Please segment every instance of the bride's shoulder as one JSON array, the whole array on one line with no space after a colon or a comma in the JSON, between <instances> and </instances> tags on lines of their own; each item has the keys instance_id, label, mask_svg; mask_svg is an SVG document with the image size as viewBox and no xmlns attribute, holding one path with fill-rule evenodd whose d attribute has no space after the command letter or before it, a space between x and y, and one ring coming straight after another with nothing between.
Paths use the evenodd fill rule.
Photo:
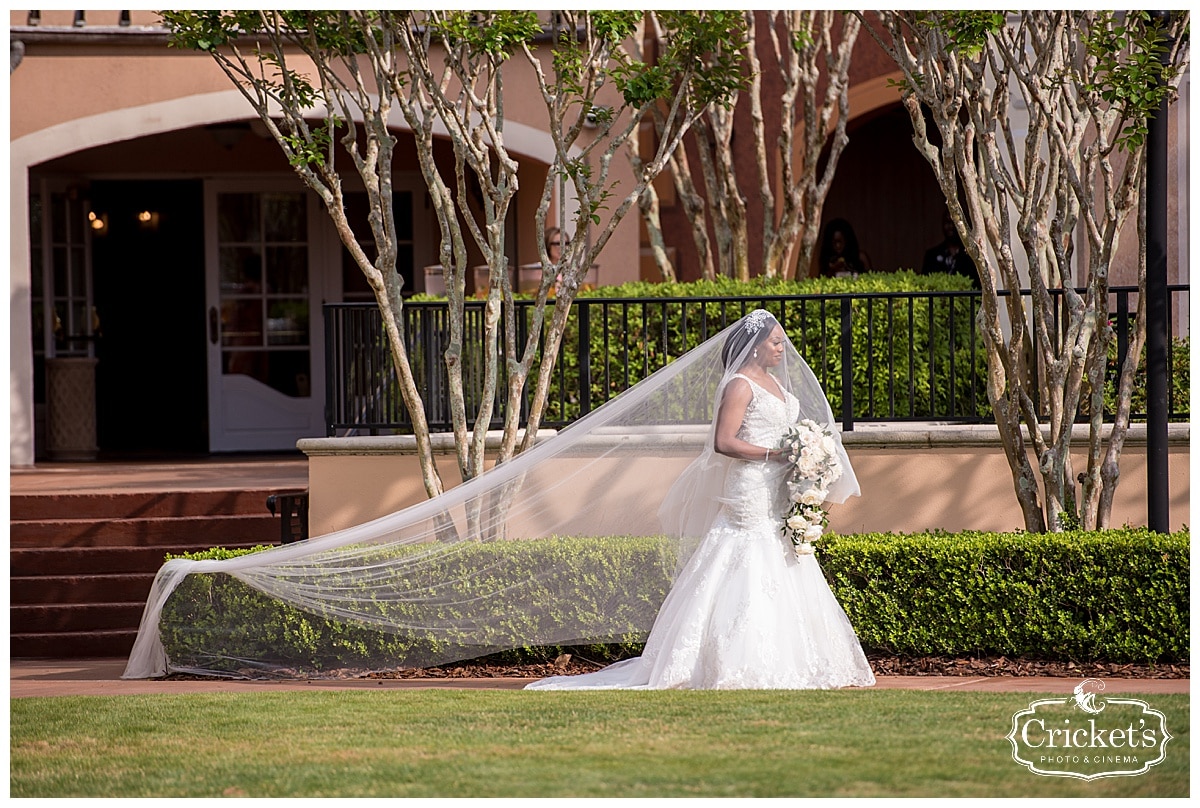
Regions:
<instances>
[{"instance_id":1,"label":"bride's shoulder","mask_svg":"<svg viewBox=\"0 0 1200 808\"><path fill-rule=\"evenodd\" d=\"M727 399L746 400L753 398L754 392L754 386L749 378L740 374L733 374L725 386L723 397Z\"/></svg>"}]
</instances>

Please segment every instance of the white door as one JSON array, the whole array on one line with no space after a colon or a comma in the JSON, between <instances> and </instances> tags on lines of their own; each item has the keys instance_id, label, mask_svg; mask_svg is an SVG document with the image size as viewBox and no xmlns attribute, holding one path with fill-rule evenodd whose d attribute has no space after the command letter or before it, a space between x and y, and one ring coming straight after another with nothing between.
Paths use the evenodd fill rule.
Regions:
<instances>
[{"instance_id":1,"label":"white door","mask_svg":"<svg viewBox=\"0 0 1200 808\"><path fill-rule=\"evenodd\" d=\"M213 452L294 450L298 438L324 436L323 394L319 281L312 267L322 250L316 198L292 184L267 181L210 181L205 184L206 254L207 259L209 444Z\"/></svg>"}]
</instances>

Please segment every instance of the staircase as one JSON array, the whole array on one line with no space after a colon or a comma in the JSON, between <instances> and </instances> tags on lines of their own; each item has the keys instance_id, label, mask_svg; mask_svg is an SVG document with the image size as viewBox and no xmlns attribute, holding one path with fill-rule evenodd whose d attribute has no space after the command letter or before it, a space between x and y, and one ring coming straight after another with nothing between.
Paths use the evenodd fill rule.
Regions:
<instances>
[{"instance_id":1,"label":"staircase","mask_svg":"<svg viewBox=\"0 0 1200 808\"><path fill-rule=\"evenodd\" d=\"M216 546L239 548L280 543L281 519L267 511L266 498L284 489L264 488L253 490L211 490L199 491L12 494L11 499L10 552L11 658L56 658L119 657L129 654L152 582L167 553L193 552Z\"/></svg>"}]
</instances>

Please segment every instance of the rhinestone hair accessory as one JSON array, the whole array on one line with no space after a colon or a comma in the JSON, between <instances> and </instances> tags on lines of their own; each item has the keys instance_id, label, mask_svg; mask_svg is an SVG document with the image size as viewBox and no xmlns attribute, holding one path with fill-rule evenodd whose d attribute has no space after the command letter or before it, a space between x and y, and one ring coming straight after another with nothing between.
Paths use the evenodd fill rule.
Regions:
<instances>
[{"instance_id":1,"label":"rhinestone hair accessory","mask_svg":"<svg viewBox=\"0 0 1200 808\"><path fill-rule=\"evenodd\" d=\"M755 333L763 327L771 316L769 312L763 309L758 309L745 316L744 329L747 334L751 334Z\"/></svg>"}]
</instances>

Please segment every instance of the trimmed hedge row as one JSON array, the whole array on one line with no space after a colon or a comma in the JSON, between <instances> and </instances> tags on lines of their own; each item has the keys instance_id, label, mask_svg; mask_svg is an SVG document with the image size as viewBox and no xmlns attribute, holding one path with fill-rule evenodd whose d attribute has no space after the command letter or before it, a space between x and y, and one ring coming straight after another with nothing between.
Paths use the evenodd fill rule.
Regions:
<instances>
[{"instance_id":1,"label":"trimmed hedge row","mask_svg":"<svg viewBox=\"0 0 1200 808\"><path fill-rule=\"evenodd\" d=\"M1065 660L1177 662L1190 658L1189 534L1164 535L1128 528L1119 530L1049 534L867 534L833 537L820 548L820 557L831 586L866 648L903 655L1000 655Z\"/></svg>"},{"instance_id":2,"label":"trimmed hedge row","mask_svg":"<svg viewBox=\"0 0 1200 808\"><path fill-rule=\"evenodd\" d=\"M991 412L986 397L986 352L974 333L975 306L968 298L918 298L911 299L857 298L851 304L854 367L851 372L855 418L897 417L985 417ZM954 274L918 275L909 270L890 273L868 273L857 278L761 279L738 281L726 278L685 283L634 282L580 293L580 298L662 299L721 298L721 302L609 307L606 317L598 308L591 311L589 352L592 406L596 406L700 343L706 322L710 333L718 328L723 315L731 321L741 314L740 303L729 298L811 295L963 291L971 288L968 280ZM803 302L764 301L762 305L779 318L793 343L818 376L836 414L842 410L841 306L836 299L813 298ZM568 321L557 371L566 399L551 396L545 416L549 422L573 420L579 413L578 309Z\"/></svg>"},{"instance_id":3,"label":"trimmed hedge row","mask_svg":"<svg viewBox=\"0 0 1200 808\"><path fill-rule=\"evenodd\" d=\"M852 380L855 418L869 420L880 417L945 418L988 418L992 412L986 394L987 352L976 330L974 298L918 298L908 299L857 299L852 303L853 361ZM607 313L591 308L588 360L591 375L590 404L594 408L698 344L706 323L710 334L723 315L734 320L741 310L736 298L812 295L964 291L971 289L968 279L950 274L919 275L910 270L864 274L858 278L754 279L742 282L727 277L683 283L635 282L581 291L579 299L674 300L670 306L608 306ZM836 415L842 408L841 308L835 300L811 299L802 305L792 300L782 321L791 339L816 373ZM577 307L569 319L556 372L556 388L549 398L544 420L549 423L567 423L580 416L580 359ZM1187 418L1190 377L1190 342L1186 339L1172 340L1171 397L1179 418ZM1106 413L1116 411L1117 348L1115 339L1110 345L1105 395ZM1145 413L1146 365L1142 361L1132 392L1133 413ZM477 373L483 365L469 350L462 360ZM783 307L770 301L765 306L780 317ZM421 294L411 298L415 302L444 299ZM723 302L689 302L696 298L720 298ZM419 350L412 355L415 365L425 360Z\"/></svg>"},{"instance_id":4,"label":"trimmed hedge row","mask_svg":"<svg viewBox=\"0 0 1200 808\"><path fill-rule=\"evenodd\" d=\"M1189 660L1189 542L1187 533L1164 535L1131 529L1054 534L992 533L867 534L827 537L817 550L828 581L866 649L901 655L990 655L1083 661L1179 662ZM562 621L588 626L612 625L611 615L630 632L594 637L587 653L612 659L637 653L640 637L632 627L649 624L667 590L673 562L665 539L612 537L602 539L564 538L462 545L431 578L465 582L449 606L434 601L377 599L379 613L408 624L491 625L487 630L454 632L436 638L418 631L390 634L361 624L311 613L273 600L226 574L189 575L165 604L159 631L172 668L239 671L247 659L267 659L271 666L309 676L337 668L421 667L462 658L454 649L467 642L480 655L502 651L505 659L547 659L575 640L555 634ZM217 549L190 558L229 557L237 552ZM489 585L497 593L520 580L520 591L488 597ZM553 577L539 571L562 570Z\"/></svg>"},{"instance_id":5,"label":"trimmed hedge row","mask_svg":"<svg viewBox=\"0 0 1200 808\"><path fill-rule=\"evenodd\" d=\"M393 633L330 613L313 613L271 598L227 573L189 574L163 605L159 634L172 668L236 672L251 666L245 660L262 660L262 667L316 674L338 668L420 667L512 649L514 644L552 646L588 637L597 643L613 644L612 653L632 653L645 636L636 628L650 626L669 587L675 560L668 543L657 537L553 538L539 540L446 545L387 548L347 560L312 558L308 563L326 568L321 582L304 581L306 592L319 587L332 594L360 589L366 616L389 625L441 627L437 632L412 628ZM174 557L193 559L228 558L238 552L220 549ZM373 583L364 584L358 576L365 567L374 567ZM579 632L563 635L562 625L581 627ZM398 587L388 584L411 571ZM341 562L349 565L345 574L340 573Z\"/></svg>"}]
</instances>

